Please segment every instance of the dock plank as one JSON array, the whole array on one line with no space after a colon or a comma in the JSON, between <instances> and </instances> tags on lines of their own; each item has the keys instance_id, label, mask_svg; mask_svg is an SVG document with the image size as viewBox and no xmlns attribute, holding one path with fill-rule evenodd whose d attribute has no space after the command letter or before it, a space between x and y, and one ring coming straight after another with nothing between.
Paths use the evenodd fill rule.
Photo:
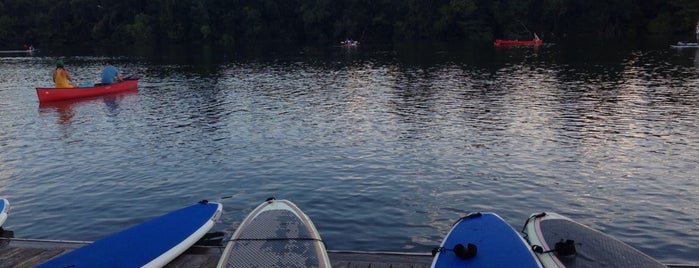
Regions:
<instances>
[{"instance_id":1,"label":"dock plank","mask_svg":"<svg viewBox=\"0 0 699 268\"><path fill-rule=\"evenodd\" d=\"M0 268L33 267L61 254L90 243L86 241L45 240L12 238L0 238ZM377 252L329 250L328 253L333 267L338 268L426 268L430 266L432 261L432 256L428 253ZM194 246L167 265L166 268L212 268L216 266L224 248L223 246ZM674 264L667 267L676 268L699 268L699 265L688 265Z\"/></svg>"}]
</instances>

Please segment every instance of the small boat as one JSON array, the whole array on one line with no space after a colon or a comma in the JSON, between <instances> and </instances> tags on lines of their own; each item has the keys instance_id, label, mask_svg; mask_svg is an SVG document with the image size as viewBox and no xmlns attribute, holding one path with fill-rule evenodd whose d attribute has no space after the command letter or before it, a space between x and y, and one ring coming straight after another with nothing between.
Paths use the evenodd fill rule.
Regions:
<instances>
[{"instance_id":1,"label":"small boat","mask_svg":"<svg viewBox=\"0 0 699 268\"><path fill-rule=\"evenodd\" d=\"M678 42L674 45L671 45L672 48L695 48L699 47L697 43L685 42Z\"/></svg>"},{"instance_id":2,"label":"small boat","mask_svg":"<svg viewBox=\"0 0 699 268\"><path fill-rule=\"evenodd\" d=\"M543 40L540 39L536 33L533 33L533 39L531 40L512 40L496 39L494 43L495 46L534 46L543 44Z\"/></svg>"},{"instance_id":3,"label":"small boat","mask_svg":"<svg viewBox=\"0 0 699 268\"><path fill-rule=\"evenodd\" d=\"M86 87L64 88L36 88L37 95L40 102L47 102L70 99L79 98L92 97L101 95L121 92L138 89L138 76L126 78L124 81L112 84L104 85L97 84Z\"/></svg>"},{"instance_id":4,"label":"small boat","mask_svg":"<svg viewBox=\"0 0 699 268\"><path fill-rule=\"evenodd\" d=\"M529 40L510 40L496 39L494 43L495 46L530 46L539 45L543 44L543 40L539 39Z\"/></svg>"},{"instance_id":5,"label":"small boat","mask_svg":"<svg viewBox=\"0 0 699 268\"><path fill-rule=\"evenodd\" d=\"M38 49L32 49L30 50L4 50L0 51L0 53L31 53L38 52Z\"/></svg>"},{"instance_id":6,"label":"small boat","mask_svg":"<svg viewBox=\"0 0 699 268\"><path fill-rule=\"evenodd\" d=\"M38 54L39 50L40 49L31 48L30 49L22 50L0 50L0 54L4 55L7 54L24 54L32 56Z\"/></svg>"},{"instance_id":7,"label":"small boat","mask_svg":"<svg viewBox=\"0 0 699 268\"><path fill-rule=\"evenodd\" d=\"M340 42L341 46L346 47L354 47L359 46L360 42L359 41L347 40L346 41L342 41Z\"/></svg>"}]
</instances>

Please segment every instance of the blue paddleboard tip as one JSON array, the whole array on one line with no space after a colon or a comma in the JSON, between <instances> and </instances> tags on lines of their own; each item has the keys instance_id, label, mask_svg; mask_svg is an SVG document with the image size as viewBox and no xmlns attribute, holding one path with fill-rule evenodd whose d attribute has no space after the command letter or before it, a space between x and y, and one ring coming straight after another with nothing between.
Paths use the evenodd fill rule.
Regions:
<instances>
[{"instance_id":1,"label":"blue paddleboard tip","mask_svg":"<svg viewBox=\"0 0 699 268\"><path fill-rule=\"evenodd\" d=\"M480 212L472 212L474 213L469 213L469 214L463 217L463 219L466 219L478 217L482 216L482 213Z\"/></svg>"}]
</instances>

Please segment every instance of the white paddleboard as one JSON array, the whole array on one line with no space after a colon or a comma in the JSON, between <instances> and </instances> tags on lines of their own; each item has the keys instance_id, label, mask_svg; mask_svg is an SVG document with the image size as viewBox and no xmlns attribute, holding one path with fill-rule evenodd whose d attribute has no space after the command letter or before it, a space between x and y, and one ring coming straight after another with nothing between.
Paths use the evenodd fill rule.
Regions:
<instances>
[{"instance_id":1,"label":"white paddleboard","mask_svg":"<svg viewBox=\"0 0 699 268\"><path fill-rule=\"evenodd\" d=\"M294 204L287 200L276 200L271 198L260 205L247 216L234 233L227 245L218 264L218 268L225 267L317 267L321 268L332 267L324 244L321 239L319 234L309 217Z\"/></svg>"},{"instance_id":2,"label":"white paddleboard","mask_svg":"<svg viewBox=\"0 0 699 268\"><path fill-rule=\"evenodd\" d=\"M532 214L525 224L525 229L529 243L533 248L544 268L575 267L665 267L666 266L634 248L608 235L593 229L557 213L546 212L544 213Z\"/></svg>"}]
</instances>

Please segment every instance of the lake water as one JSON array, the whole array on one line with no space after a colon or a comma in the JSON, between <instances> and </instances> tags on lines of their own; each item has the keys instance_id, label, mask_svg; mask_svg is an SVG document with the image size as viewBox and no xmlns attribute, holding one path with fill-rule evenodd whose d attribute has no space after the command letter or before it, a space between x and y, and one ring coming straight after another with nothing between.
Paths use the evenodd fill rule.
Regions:
<instances>
[{"instance_id":1,"label":"lake water","mask_svg":"<svg viewBox=\"0 0 699 268\"><path fill-rule=\"evenodd\" d=\"M141 51L105 56L99 52L66 54L47 50L36 56L4 55L0 57L0 196L9 199L13 209L4 227L22 238L93 240L170 211L205 199L223 202L225 213L214 231L232 232L241 220L268 196L292 200L311 217L330 250L427 252L438 245L456 219L472 211L495 211L518 230L532 212L555 211L617 237L665 263L699 263L699 73L696 50L673 50L666 45L631 48L602 46L548 45L533 49L427 44L341 48L250 48L226 52L208 48ZM102 62L109 57L126 74L139 73L139 92L39 106L34 87L52 85L49 74L58 55L62 57L78 82L96 82Z\"/></svg>"}]
</instances>

